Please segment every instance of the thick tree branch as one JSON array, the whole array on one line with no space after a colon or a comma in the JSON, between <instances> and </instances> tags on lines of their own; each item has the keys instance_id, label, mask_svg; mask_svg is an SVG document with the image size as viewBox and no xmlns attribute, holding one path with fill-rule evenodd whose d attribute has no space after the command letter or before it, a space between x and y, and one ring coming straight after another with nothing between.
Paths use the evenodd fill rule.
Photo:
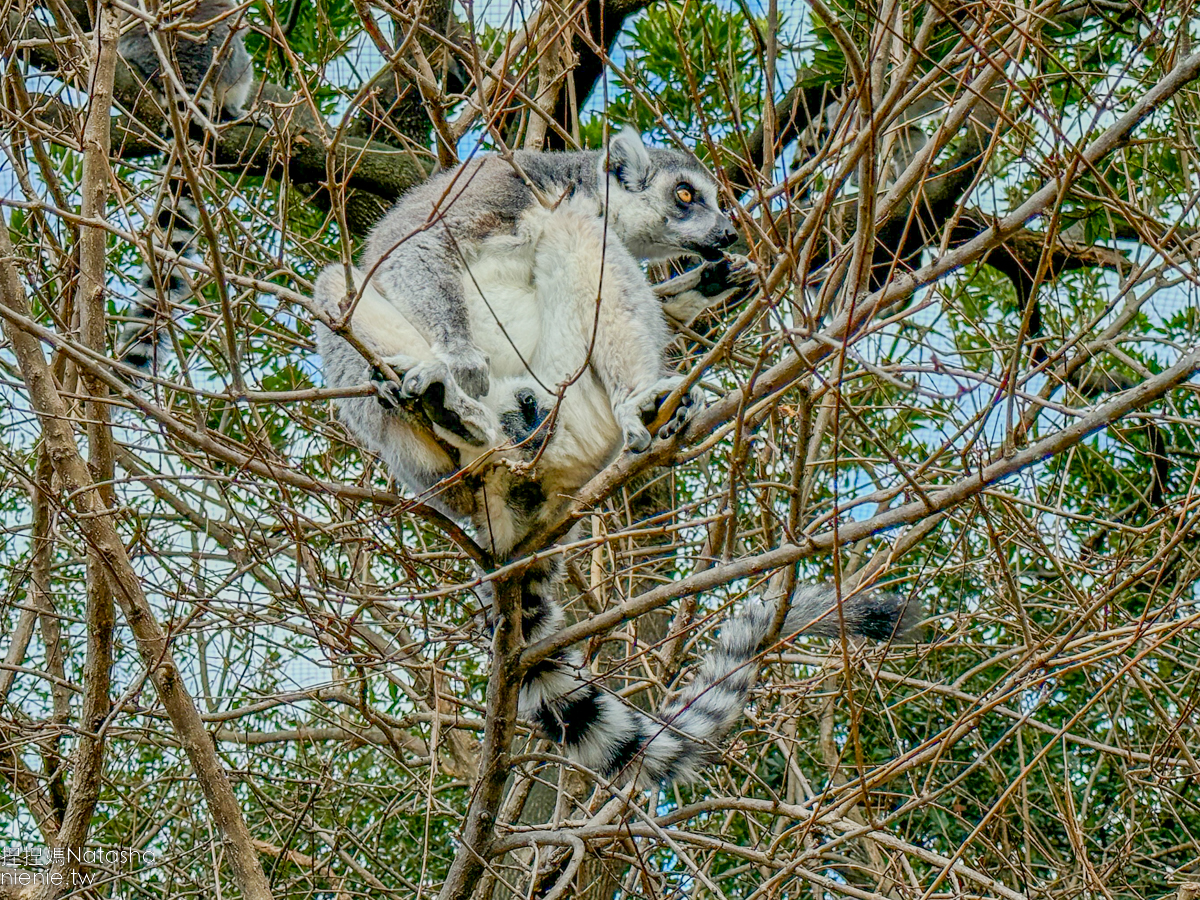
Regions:
<instances>
[{"instance_id":1,"label":"thick tree branch","mask_svg":"<svg viewBox=\"0 0 1200 900\"><path fill-rule=\"evenodd\" d=\"M6 866L0 866L0 900L34 900L39 897L42 890L41 883L38 879L39 873L11 868Z\"/></svg>"},{"instance_id":2,"label":"thick tree branch","mask_svg":"<svg viewBox=\"0 0 1200 900\"><path fill-rule=\"evenodd\" d=\"M519 576L495 582L493 617L495 628L493 637L491 666L486 699L487 716L481 752L480 770L461 832L461 844L437 898L441 900L465 900L472 894L490 856L503 789L510 772L509 750L516 732L517 698L522 679L521 589Z\"/></svg>"},{"instance_id":3,"label":"thick tree branch","mask_svg":"<svg viewBox=\"0 0 1200 900\"><path fill-rule=\"evenodd\" d=\"M588 37L576 33L572 40L572 49L579 61L570 74L571 88L559 91L552 116L566 135L571 133L570 121L577 111L574 106L582 107L602 75L607 64L606 60L594 51L593 47L602 47L607 51L611 49L629 17L649 6L652 0L585 0L584 22ZM550 129L546 136L546 148L553 150L567 149L566 142L558 131Z\"/></svg>"},{"instance_id":4,"label":"thick tree branch","mask_svg":"<svg viewBox=\"0 0 1200 900\"><path fill-rule=\"evenodd\" d=\"M102 727L110 708L109 694L114 614L112 593L103 558L94 551L88 554L88 647L84 673L85 698L81 712L81 728L75 753L70 792L56 846L68 851L62 860L55 860L45 895L49 900L71 889L73 874L79 870L78 853L87 838L100 793L105 744ZM113 80L117 63L118 11L110 0L100 3L87 118L83 134L84 150L80 216L84 219L104 219L112 175L109 157L110 116ZM79 229L79 274L80 330L84 345L102 353L106 345L106 312L107 230L85 225ZM80 377L91 400L86 404L89 463L92 479L101 485L98 496L107 509L116 505L112 484L114 467L113 438L108 416L107 387L84 370Z\"/></svg>"},{"instance_id":5,"label":"thick tree branch","mask_svg":"<svg viewBox=\"0 0 1200 900\"><path fill-rule=\"evenodd\" d=\"M270 129L251 122L231 123L222 127L210 149L212 161L217 167L230 168L242 175L279 176L285 173L292 183L318 187L326 185L331 175L349 188L366 191L389 202L428 175L409 152L384 142L344 134L333 145L327 127L315 115L303 97L266 83L259 88L257 112L265 116L269 110L275 122ZM118 59L113 80L112 96L124 112L112 119L111 151L117 158L132 159L160 153L166 148L160 136L168 131L168 122L146 87L140 83L128 66ZM77 77L76 61L57 52L67 40L40 23L14 12L8 13L0 37L9 47L25 46L30 62L43 72L57 75L69 81ZM81 141L74 111L56 102L43 101L46 106L38 112L46 121L46 136L62 145L79 148Z\"/></svg>"}]
</instances>

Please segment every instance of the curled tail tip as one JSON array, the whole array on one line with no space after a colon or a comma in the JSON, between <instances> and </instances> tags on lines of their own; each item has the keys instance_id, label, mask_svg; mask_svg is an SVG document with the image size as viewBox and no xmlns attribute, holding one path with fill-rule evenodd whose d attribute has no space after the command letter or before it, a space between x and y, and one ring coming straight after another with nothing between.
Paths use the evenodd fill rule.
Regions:
<instances>
[{"instance_id":1,"label":"curled tail tip","mask_svg":"<svg viewBox=\"0 0 1200 900\"><path fill-rule=\"evenodd\" d=\"M923 614L922 604L916 598L885 591L867 590L842 598L839 612L837 592L829 585L803 585L793 592L783 631L784 636L798 633L829 637L856 637L891 642L912 640L916 637Z\"/></svg>"},{"instance_id":2,"label":"curled tail tip","mask_svg":"<svg viewBox=\"0 0 1200 900\"><path fill-rule=\"evenodd\" d=\"M878 641L904 642L914 640L918 637L923 614L922 604L916 597L881 591L869 591L853 599L853 622L847 622L847 627L856 635Z\"/></svg>"}]
</instances>

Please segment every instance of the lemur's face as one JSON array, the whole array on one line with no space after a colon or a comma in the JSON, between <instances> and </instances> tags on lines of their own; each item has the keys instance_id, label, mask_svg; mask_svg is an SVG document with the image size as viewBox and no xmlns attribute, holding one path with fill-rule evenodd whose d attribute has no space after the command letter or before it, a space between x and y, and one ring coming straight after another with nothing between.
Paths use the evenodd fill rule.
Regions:
<instances>
[{"instance_id":1,"label":"lemur's face","mask_svg":"<svg viewBox=\"0 0 1200 900\"><path fill-rule=\"evenodd\" d=\"M701 167L687 156L671 150L646 148L635 131L627 129L611 141L607 155L600 158L601 192L606 191L607 209L615 230L631 253L645 261L658 261L695 253L707 259L719 258L723 249L731 245L738 237L730 219L720 208L717 185Z\"/></svg>"}]
</instances>

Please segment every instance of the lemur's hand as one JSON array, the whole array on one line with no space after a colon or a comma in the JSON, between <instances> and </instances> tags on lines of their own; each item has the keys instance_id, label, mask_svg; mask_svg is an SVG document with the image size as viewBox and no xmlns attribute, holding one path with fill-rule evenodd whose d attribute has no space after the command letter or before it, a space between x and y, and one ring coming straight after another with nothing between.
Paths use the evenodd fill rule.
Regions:
<instances>
[{"instance_id":1,"label":"lemur's hand","mask_svg":"<svg viewBox=\"0 0 1200 900\"><path fill-rule=\"evenodd\" d=\"M687 326L708 308L724 304L732 300L741 300L755 288L758 280L757 266L747 257L734 254L723 254L719 259L706 261L684 273L654 286L655 292L663 303L663 310L670 322L678 326Z\"/></svg>"},{"instance_id":2,"label":"lemur's hand","mask_svg":"<svg viewBox=\"0 0 1200 900\"><path fill-rule=\"evenodd\" d=\"M626 446L631 452L640 453L649 448L652 438L650 428L658 417L660 408L669 395L683 382L683 376L671 375L662 378L646 390L631 397L614 410L614 414L624 433ZM659 426L657 437L667 438L679 432L690 419L704 406L703 395L696 387L683 396L678 406L667 421Z\"/></svg>"}]
</instances>

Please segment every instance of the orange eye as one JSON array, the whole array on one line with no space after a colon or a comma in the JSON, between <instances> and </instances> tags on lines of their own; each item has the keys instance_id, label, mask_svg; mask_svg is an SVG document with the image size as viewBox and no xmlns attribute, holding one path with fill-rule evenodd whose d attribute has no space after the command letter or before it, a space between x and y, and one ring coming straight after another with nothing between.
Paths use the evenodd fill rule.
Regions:
<instances>
[{"instance_id":1,"label":"orange eye","mask_svg":"<svg viewBox=\"0 0 1200 900\"><path fill-rule=\"evenodd\" d=\"M682 183L677 186L675 194L678 201L683 204L690 204L694 199L694 191L692 187L686 183Z\"/></svg>"}]
</instances>

